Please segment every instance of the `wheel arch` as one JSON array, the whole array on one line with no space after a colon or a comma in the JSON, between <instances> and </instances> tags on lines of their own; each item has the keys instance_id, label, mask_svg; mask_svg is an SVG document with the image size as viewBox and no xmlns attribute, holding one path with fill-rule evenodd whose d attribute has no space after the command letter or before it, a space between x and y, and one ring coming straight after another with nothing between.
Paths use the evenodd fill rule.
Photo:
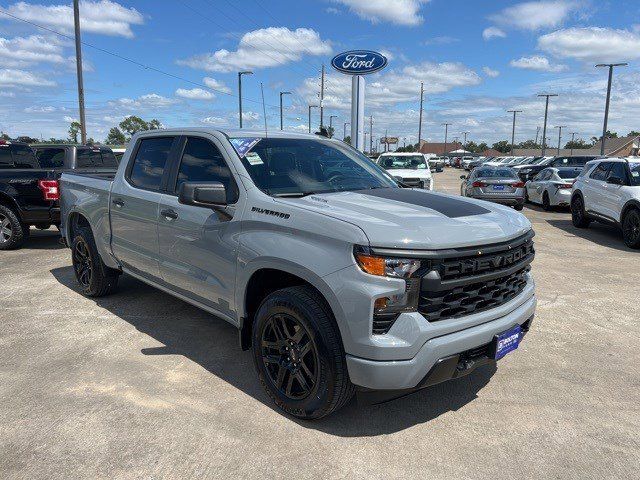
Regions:
<instances>
[{"instance_id":1,"label":"wheel arch","mask_svg":"<svg viewBox=\"0 0 640 480\"><path fill-rule=\"evenodd\" d=\"M620 217L618 220L621 225L625 216L630 210L635 209L639 211L640 211L640 201L636 199L632 199L628 201L627 201L623 207L621 211Z\"/></svg>"},{"instance_id":2,"label":"wheel arch","mask_svg":"<svg viewBox=\"0 0 640 480\"><path fill-rule=\"evenodd\" d=\"M15 199L4 191L0 191L0 204L8 207L12 209L21 221L22 221L21 209Z\"/></svg>"}]
</instances>

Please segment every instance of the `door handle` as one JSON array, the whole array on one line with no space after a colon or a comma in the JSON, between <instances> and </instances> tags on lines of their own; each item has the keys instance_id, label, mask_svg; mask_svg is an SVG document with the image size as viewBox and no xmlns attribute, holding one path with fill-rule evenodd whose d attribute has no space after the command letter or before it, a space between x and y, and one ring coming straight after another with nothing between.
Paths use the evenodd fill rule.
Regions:
<instances>
[{"instance_id":1,"label":"door handle","mask_svg":"<svg viewBox=\"0 0 640 480\"><path fill-rule=\"evenodd\" d=\"M174 220L178 218L178 214L173 210L169 209L165 209L160 212L162 216L163 216L168 220Z\"/></svg>"},{"instance_id":2,"label":"door handle","mask_svg":"<svg viewBox=\"0 0 640 480\"><path fill-rule=\"evenodd\" d=\"M124 201L120 199L116 199L111 202L117 207L120 208L124 206Z\"/></svg>"}]
</instances>

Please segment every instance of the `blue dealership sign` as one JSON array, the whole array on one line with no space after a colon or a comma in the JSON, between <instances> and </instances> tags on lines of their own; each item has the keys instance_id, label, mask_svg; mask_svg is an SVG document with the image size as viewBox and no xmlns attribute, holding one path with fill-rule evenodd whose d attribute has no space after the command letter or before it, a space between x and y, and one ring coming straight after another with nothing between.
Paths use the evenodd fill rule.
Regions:
<instances>
[{"instance_id":1,"label":"blue dealership sign","mask_svg":"<svg viewBox=\"0 0 640 480\"><path fill-rule=\"evenodd\" d=\"M341 53L335 56L332 60L331 65L337 70L343 73L353 75L363 75L376 72L384 68L387 64L387 58L383 55L377 52L365 50L354 50Z\"/></svg>"}]
</instances>

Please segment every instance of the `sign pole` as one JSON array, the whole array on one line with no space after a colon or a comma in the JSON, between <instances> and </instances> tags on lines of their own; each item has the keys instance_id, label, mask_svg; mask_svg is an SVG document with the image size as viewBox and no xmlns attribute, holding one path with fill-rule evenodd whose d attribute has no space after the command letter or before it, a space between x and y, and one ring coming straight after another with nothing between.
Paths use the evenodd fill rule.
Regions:
<instances>
[{"instance_id":1,"label":"sign pole","mask_svg":"<svg viewBox=\"0 0 640 480\"><path fill-rule=\"evenodd\" d=\"M365 80L362 75L352 75L352 90L351 113L351 132L352 146L358 150L364 151L365 147L364 142L364 112Z\"/></svg>"}]
</instances>

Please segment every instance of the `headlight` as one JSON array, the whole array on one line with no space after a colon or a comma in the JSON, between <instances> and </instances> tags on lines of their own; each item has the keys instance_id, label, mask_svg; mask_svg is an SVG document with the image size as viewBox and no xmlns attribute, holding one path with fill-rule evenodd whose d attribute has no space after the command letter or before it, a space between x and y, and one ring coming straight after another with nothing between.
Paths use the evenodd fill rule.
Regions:
<instances>
[{"instance_id":1,"label":"headlight","mask_svg":"<svg viewBox=\"0 0 640 480\"><path fill-rule=\"evenodd\" d=\"M417 310L420 287L420 272L423 262L418 259L414 259L391 257L384 257L373 255L367 247L357 246L354 249L354 256L361 270L368 274L405 280L405 288L403 293L393 295L389 295L375 299L374 308L374 319L391 315L396 315L402 312Z\"/></svg>"}]
</instances>

